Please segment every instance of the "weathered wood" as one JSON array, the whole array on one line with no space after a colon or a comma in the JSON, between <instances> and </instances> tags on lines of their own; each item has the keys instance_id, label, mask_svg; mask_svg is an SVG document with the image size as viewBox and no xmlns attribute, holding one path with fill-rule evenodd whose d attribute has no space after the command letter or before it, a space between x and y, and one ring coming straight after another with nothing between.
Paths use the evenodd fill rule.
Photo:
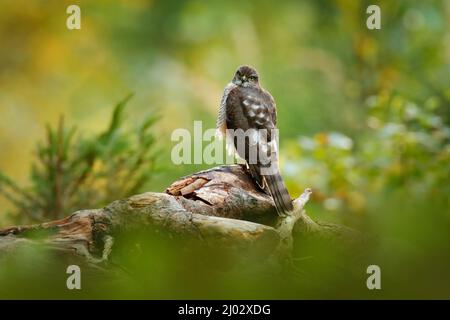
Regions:
<instances>
[{"instance_id":1,"label":"weathered wood","mask_svg":"<svg viewBox=\"0 0 450 320\"><path fill-rule=\"evenodd\" d=\"M166 232L189 237L215 244L251 245L262 243L270 253L287 252L292 249L292 236L294 229L303 233L322 234L326 237L338 237L343 233L348 240L348 229L333 225L322 225L315 222L306 215L303 209L309 198L311 190L307 189L294 203L295 210L289 216L282 218L278 217L271 198L254 184L244 166L236 165L219 167L197 173L180 179L167 188L165 193L149 192L132 196L127 199L114 201L103 209L81 210L63 219L42 224L26 226L16 226L0 229L0 253L13 252L18 246L37 244L83 256L90 262L104 262L113 248L114 237L117 232L131 232L149 227L162 229Z\"/></svg>"}]
</instances>

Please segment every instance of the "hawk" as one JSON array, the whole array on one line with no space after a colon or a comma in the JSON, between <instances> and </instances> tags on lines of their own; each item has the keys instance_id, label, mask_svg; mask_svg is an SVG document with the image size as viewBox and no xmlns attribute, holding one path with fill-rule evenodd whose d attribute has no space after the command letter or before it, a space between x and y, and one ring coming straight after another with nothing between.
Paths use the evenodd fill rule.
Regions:
<instances>
[{"instance_id":1,"label":"hawk","mask_svg":"<svg viewBox=\"0 0 450 320\"><path fill-rule=\"evenodd\" d=\"M242 66L237 69L231 82L226 86L221 100L217 124L217 134L227 140L227 147L235 151L240 158L244 159L255 182L273 198L278 214L283 215L292 210L293 207L289 193L280 174L278 164L278 136L276 126L276 105L272 95L260 86L258 73L254 68L247 66Z\"/></svg>"}]
</instances>

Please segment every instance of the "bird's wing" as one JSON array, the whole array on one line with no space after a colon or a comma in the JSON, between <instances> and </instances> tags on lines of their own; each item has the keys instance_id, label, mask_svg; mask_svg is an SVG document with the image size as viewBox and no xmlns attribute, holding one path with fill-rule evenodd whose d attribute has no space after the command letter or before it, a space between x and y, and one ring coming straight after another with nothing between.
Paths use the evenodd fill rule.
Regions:
<instances>
[{"instance_id":1,"label":"bird's wing","mask_svg":"<svg viewBox=\"0 0 450 320\"><path fill-rule=\"evenodd\" d=\"M276 108L274 100L270 94L262 92L262 94L248 95L242 97L242 105L250 128L255 130L257 133L250 135L249 145L246 151L252 153L252 149L257 149L257 157L256 161L246 154L246 158L251 173L256 182L270 193L274 201L277 211L281 214L287 213L293 209L289 193L280 174L278 164L278 134L276 128Z\"/></svg>"},{"instance_id":2,"label":"bird's wing","mask_svg":"<svg viewBox=\"0 0 450 320\"><path fill-rule=\"evenodd\" d=\"M263 89L262 89L264 93L269 101L269 105L271 106L269 109L270 115L271 113L272 121L273 125L276 126L277 122L277 110L275 101L271 94L267 91Z\"/></svg>"}]
</instances>

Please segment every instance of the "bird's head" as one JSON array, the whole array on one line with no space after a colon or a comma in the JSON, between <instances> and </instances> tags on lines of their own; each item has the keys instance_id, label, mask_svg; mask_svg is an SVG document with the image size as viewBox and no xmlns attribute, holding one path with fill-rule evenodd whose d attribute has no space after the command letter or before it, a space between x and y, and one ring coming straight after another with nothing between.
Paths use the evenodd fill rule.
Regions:
<instances>
[{"instance_id":1,"label":"bird's head","mask_svg":"<svg viewBox=\"0 0 450 320\"><path fill-rule=\"evenodd\" d=\"M249 66L242 66L237 69L237 70L232 81L235 84L239 86L245 87L256 86L259 84L259 77L257 71L253 68Z\"/></svg>"}]
</instances>

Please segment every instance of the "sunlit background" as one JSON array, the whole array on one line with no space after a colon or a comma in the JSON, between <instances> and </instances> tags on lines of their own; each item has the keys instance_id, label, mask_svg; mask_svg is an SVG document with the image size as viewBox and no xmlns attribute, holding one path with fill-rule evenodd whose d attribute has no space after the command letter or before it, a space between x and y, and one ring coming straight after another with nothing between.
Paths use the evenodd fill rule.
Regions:
<instances>
[{"instance_id":1,"label":"sunlit background","mask_svg":"<svg viewBox=\"0 0 450 320\"><path fill-rule=\"evenodd\" d=\"M280 130L282 172L292 196L297 196L308 186L315 192L307 211L312 217L347 225L377 236L378 244L370 253L370 261L386 270L384 297L450 297L450 286L440 279L450 266L450 252L447 247L450 235L450 1L324 1L146 1L142 0L102 1L17 0L0 2L0 172L26 188L30 183L31 164L36 162L37 143L46 139L45 124L56 127L62 114L66 125L77 127L77 136L93 136L108 127L114 106L130 94L135 93L127 105L126 128L133 129L145 115L159 115L152 131L156 138L157 158L154 171L138 191L162 191L176 178L209 166L184 165L176 166L170 160L170 133L179 127L193 130L193 120L202 120L204 128L214 128L222 91L239 65L251 64L259 71L262 85L272 93L278 105L278 126ZM11 203L0 194L0 222L2 226L24 221ZM375 2L381 7L382 30L368 30L366 8ZM81 30L68 30L66 9L72 3L81 7ZM280 290L273 290L273 297L283 296ZM289 297L296 297L296 290L290 288ZM330 297L346 297L333 291ZM316 292L310 296L326 294L324 290Z\"/></svg>"}]
</instances>

